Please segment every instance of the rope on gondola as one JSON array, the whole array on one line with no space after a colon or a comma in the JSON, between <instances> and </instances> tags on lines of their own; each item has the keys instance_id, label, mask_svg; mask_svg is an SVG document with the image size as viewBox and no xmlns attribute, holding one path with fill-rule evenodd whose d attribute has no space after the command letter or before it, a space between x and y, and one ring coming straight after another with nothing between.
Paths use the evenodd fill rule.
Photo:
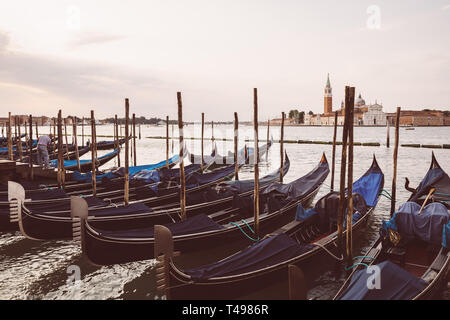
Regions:
<instances>
[{"instance_id":1,"label":"rope on gondola","mask_svg":"<svg viewBox=\"0 0 450 320\"><path fill-rule=\"evenodd\" d=\"M319 243L313 243L313 245L315 245L319 247L320 247L333 258L338 261L342 262L344 259L343 255L341 253L341 257L338 257L335 255L330 251L323 245Z\"/></svg>"},{"instance_id":2,"label":"rope on gondola","mask_svg":"<svg viewBox=\"0 0 450 320\"><path fill-rule=\"evenodd\" d=\"M259 237L256 239L253 238L248 235L247 234L239 225L233 222L231 222L229 223L237 227L246 237L255 242L257 242L261 239ZM252 229L248 223L244 220L242 220L252 232L254 235L255 233L253 229Z\"/></svg>"},{"instance_id":3,"label":"rope on gondola","mask_svg":"<svg viewBox=\"0 0 450 320\"><path fill-rule=\"evenodd\" d=\"M369 265L365 263L360 262L348 267L346 267L345 270L350 270L356 267L361 265L367 267L365 268L369 268ZM363 261L365 259L369 259L376 260L376 258L368 256L356 256L358 257L354 257L353 260L359 259L363 259L360 261Z\"/></svg>"}]
</instances>

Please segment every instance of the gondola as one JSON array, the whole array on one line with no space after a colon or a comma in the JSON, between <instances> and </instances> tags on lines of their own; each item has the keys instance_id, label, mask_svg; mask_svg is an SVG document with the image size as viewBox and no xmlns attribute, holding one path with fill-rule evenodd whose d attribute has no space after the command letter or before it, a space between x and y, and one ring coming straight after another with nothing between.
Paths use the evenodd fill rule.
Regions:
<instances>
[{"instance_id":1,"label":"gondola","mask_svg":"<svg viewBox=\"0 0 450 320\"><path fill-rule=\"evenodd\" d=\"M9 194L9 198L19 200L21 205L11 202L12 208L20 207L20 211L11 209L12 220L18 220L22 234L28 238L46 240L53 239L68 238L72 236L69 196L61 191L55 190L64 198L56 202L54 199L37 201L25 201L20 185L10 184L15 186L9 191L17 194ZM179 203L171 209L163 208L150 208L145 205L145 201L133 201L126 207L122 204L111 204L97 207L89 212L94 218L94 224L104 226L110 229L132 228L150 224L173 221L172 217L180 215ZM187 211L190 217L206 210L213 212L232 207L234 199L238 197L248 197L249 193L248 189L253 187L253 181L236 181L230 188L239 188L241 192L230 194L221 192L213 196L209 194L207 198L199 197L199 201L207 202L187 206ZM279 178L279 171L259 180L263 187ZM286 158L284 174L289 169L289 160ZM129 192L140 192L143 188L137 187ZM187 194L192 196L196 194L191 188ZM210 184L218 179L212 174ZM212 171L216 174L228 168ZM132 212L137 205L140 212ZM202 191L201 187L196 187L197 192Z\"/></svg>"},{"instance_id":2,"label":"gondola","mask_svg":"<svg viewBox=\"0 0 450 320\"><path fill-rule=\"evenodd\" d=\"M50 188L46 190L33 190L33 192L26 191L21 185L15 185L15 183L9 183L9 188L6 198L1 195L0 208L0 231L10 231L19 230L19 225L17 219L18 218L16 210L17 204L8 200L12 198L16 200L17 196L10 196L16 193L23 196L22 211L38 213L56 214L62 217L67 213L66 217L70 217L70 194L59 188ZM87 196L85 192L83 196L89 199L90 208L97 207L118 207L114 204L109 201L106 202L101 199L102 193L98 193L98 197ZM130 183L130 192L138 192L140 188L144 188L153 184L147 184L133 183L133 179ZM33 224L26 223L22 230L26 236L29 228L34 229ZM192 165L192 169L189 165L186 171L187 176L191 172L197 170L197 165ZM42 230L37 229L46 235L46 228L42 228ZM51 234L47 234L44 238L52 238ZM101 184L99 184L98 192L102 189ZM117 193L124 192L117 189ZM69 231L66 236L71 236ZM151 211L147 206L147 212ZM108 196L104 194L104 199Z\"/></svg>"},{"instance_id":3,"label":"gondola","mask_svg":"<svg viewBox=\"0 0 450 320\"><path fill-rule=\"evenodd\" d=\"M413 189L409 187L409 181L407 178L406 181L405 188L411 192L411 195L408 200L410 202L416 202L421 205L427 197L434 202L440 202L445 205L450 209L450 178L448 174L442 169L435 156L432 152L432 159L430 167L427 173L420 183L417 188Z\"/></svg>"},{"instance_id":4,"label":"gondola","mask_svg":"<svg viewBox=\"0 0 450 320\"><path fill-rule=\"evenodd\" d=\"M105 265L150 259L154 257L153 253L155 242L153 226L122 230L109 230L95 226L88 217L85 202L80 198L72 198L73 206L73 215L81 219L81 236L83 252L93 264ZM206 249L225 243L250 243L251 239L244 236L241 231L246 229L253 224L253 216L252 201L250 197L247 205L240 205L231 209L208 214L198 214L183 221L179 220L165 225L174 233L174 242L176 249L185 252L191 252ZM307 207L312 201L330 170L324 154L319 165L307 175L288 184L271 184L261 192L261 208L264 208L259 220L261 236L292 219L297 207L301 203Z\"/></svg>"},{"instance_id":5,"label":"gondola","mask_svg":"<svg viewBox=\"0 0 450 320\"><path fill-rule=\"evenodd\" d=\"M173 255L173 237L167 228L159 226L155 232L159 237L155 255L159 257L163 254L160 264L164 265L166 272L162 277L164 285L162 288L168 299L233 299L264 288L273 284L287 280L287 268L291 264L311 267L309 271L313 273L317 267L316 263L324 258L328 259L329 252L338 257L336 251L337 235L336 212L338 200L336 192L331 192L319 200L313 209L304 211L302 207L298 208L295 220L290 222L268 235L260 241L226 258L214 263L185 270L178 267L172 259ZM352 230L354 234L363 228L378 202L379 196L384 184L384 176L374 156L373 163L366 173L353 184L355 206L356 210L353 215ZM179 250L177 246L175 241L175 249Z\"/></svg>"},{"instance_id":6,"label":"gondola","mask_svg":"<svg viewBox=\"0 0 450 320\"><path fill-rule=\"evenodd\" d=\"M103 150L116 149L117 147L117 140L113 140L115 141L103 141L97 142L96 146L97 150ZM119 145L123 145L125 143L126 139L127 138L121 138L123 139L119 139ZM131 137L130 138L131 140Z\"/></svg>"},{"instance_id":7,"label":"gondola","mask_svg":"<svg viewBox=\"0 0 450 320\"><path fill-rule=\"evenodd\" d=\"M64 166L65 170L73 171L88 172L92 170L92 160L80 160L80 170L78 170L77 161L75 160L64 160ZM96 160L96 164L95 164L97 168L105 164L117 156L117 150L114 150L114 151L102 156L97 158ZM51 160L50 165L52 167L56 168L57 166L58 160Z\"/></svg>"},{"instance_id":8,"label":"gondola","mask_svg":"<svg viewBox=\"0 0 450 320\"><path fill-rule=\"evenodd\" d=\"M438 202L431 203L423 207L414 202L406 202L399 209L391 220L384 222L380 232L380 236L366 254L355 262L355 267L335 297L334 300L422 300L434 298L447 282L447 277L450 264L450 213L444 205ZM375 276L376 280L368 279Z\"/></svg>"},{"instance_id":9,"label":"gondola","mask_svg":"<svg viewBox=\"0 0 450 320\"><path fill-rule=\"evenodd\" d=\"M431 165L427 173L417 188L413 190L411 195L407 202L403 204L389 221L385 222L380 230L380 235L366 254L355 262L356 267L339 290L334 299L341 300L416 300L432 298L439 290L445 281L450 263L450 214L448 210L448 204L450 185L449 176L442 170L433 153ZM370 275L366 269L370 266L377 266L380 273L380 290L370 290L362 285L362 281Z\"/></svg>"},{"instance_id":10,"label":"gondola","mask_svg":"<svg viewBox=\"0 0 450 320\"><path fill-rule=\"evenodd\" d=\"M214 169L215 168L231 164L235 162L234 157L234 153L229 152L227 156L223 156L218 154L213 155L204 157L204 161L208 162L213 161L213 163L210 167ZM245 146L245 147L238 151L238 162L241 164L248 164L253 163L253 148ZM273 144L273 140L270 140L268 143L259 148L259 156L261 160ZM201 164L202 156L189 153L188 157L191 163ZM217 146L215 143L213 151L217 151Z\"/></svg>"},{"instance_id":11,"label":"gondola","mask_svg":"<svg viewBox=\"0 0 450 320\"><path fill-rule=\"evenodd\" d=\"M76 160L76 152L74 149L73 151L69 151L67 154L65 150L64 152L63 157L65 160ZM78 150L78 156L81 157L86 154L90 151L90 147L88 146L84 146L86 147L79 147ZM49 152L49 160L54 160L58 158L58 154L53 152ZM38 163L37 158L38 157L37 153L33 153L33 163ZM25 156L27 157L23 157L22 162L27 163L29 163L29 156Z\"/></svg>"}]
</instances>

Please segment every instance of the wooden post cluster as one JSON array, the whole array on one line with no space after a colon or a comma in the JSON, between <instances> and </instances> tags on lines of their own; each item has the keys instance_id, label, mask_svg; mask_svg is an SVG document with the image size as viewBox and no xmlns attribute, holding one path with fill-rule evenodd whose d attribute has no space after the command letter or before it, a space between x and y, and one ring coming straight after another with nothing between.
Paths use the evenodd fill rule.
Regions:
<instances>
[{"instance_id":1,"label":"wooden post cluster","mask_svg":"<svg viewBox=\"0 0 450 320\"><path fill-rule=\"evenodd\" d=\"M345 208L346 198L345 189L345 182L347 162L347 143L349 136L349 127L353 125L353 120L351 111L354 104L354 96L355 88L347 86L345 90L345 115L343 131L342 148L341 164L340 179L340 195L339 199L337 222L338 240L337 240L340 253L348 252L343 250L343 227ZM348 209L348 214L352 214L349 211ZM351 195L348 196L351 198ZM349 227L351 228L351 224Z\"/></svg>"}]
</instances>

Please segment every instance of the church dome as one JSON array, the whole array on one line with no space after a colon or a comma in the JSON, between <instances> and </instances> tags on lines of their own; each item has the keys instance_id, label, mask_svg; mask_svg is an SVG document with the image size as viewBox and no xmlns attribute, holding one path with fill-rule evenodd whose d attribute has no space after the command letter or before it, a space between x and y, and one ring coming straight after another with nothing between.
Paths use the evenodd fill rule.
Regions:
<instances>
[{"instance_id":1,"label":"church dome","mask_svg":"<svg viewBox=\"0 0 450 320\"><path fill-rule=\"evenodd\" d=\"M358 107L365 106L366 103L364 99L363 100L360 93L357 99L355 99L355 107Z\"/></svg>"}]
</instances>

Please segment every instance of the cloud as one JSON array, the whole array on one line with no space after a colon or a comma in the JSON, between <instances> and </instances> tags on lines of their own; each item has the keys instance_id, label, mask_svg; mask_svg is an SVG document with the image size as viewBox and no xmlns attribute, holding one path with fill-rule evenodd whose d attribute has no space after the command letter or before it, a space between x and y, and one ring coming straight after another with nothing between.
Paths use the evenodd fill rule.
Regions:
<instances>
[{"instance_id":1,"label":"cloud","mask_svg":"<svg viewBox=\"0 0 450 320\"><path fill-rule=\"evenodd\" d=\"M6 51L9 45L10 39L8 34L0 31L0 53Z\"/></svg>"},{"instance_id":2,"label":"cloud","mask_svg":"<svg viewBox=\"0 0 450 320\"><path fill-rule=\"evenodd\" d=\"M113 111L107 106L120 105L125 97L145 99L146 96L167 87L166 83L149 70L135 70L105 63L80 61L76 60L16 52L8 49L9 38L7 34L0 32L0 85L3 89L3 92L14 91L14 93L21 92L25 95L31 95L45 106L49 105L48 101L60 100L62 104L69 101L70 105L68 112L79 112L82 108L86 110L90 107L95 106L102 108L102 116L110 116ZM48 110L42 110L42 112L54 112L53 108ZM9 108L22 107L9 105Z\"/></svg>"},{"instance_id":3,"label":"cloud","mask_svg":"<svg viewBox=\"0 0 450 320\"><path fill-rule=\"evenodd\" d=\"M109 42L118 41L126 38L125 36L121 35L111 35L102 33L92 32L78 32L70 42L70 46L73 47L87 46L88 45L103 44Z\"/></svg>"},{"instance_id":4,"label":"cloud","mask_svg":"<svg viewBox=\"0 0 450 320\"><path fill-rule=\"evenodd\" d=\"M449 10L450 8L450 4L447 4L443 6L442 9L442 10L446 11L444 10Z\"/></svg>"}]
</instances>

